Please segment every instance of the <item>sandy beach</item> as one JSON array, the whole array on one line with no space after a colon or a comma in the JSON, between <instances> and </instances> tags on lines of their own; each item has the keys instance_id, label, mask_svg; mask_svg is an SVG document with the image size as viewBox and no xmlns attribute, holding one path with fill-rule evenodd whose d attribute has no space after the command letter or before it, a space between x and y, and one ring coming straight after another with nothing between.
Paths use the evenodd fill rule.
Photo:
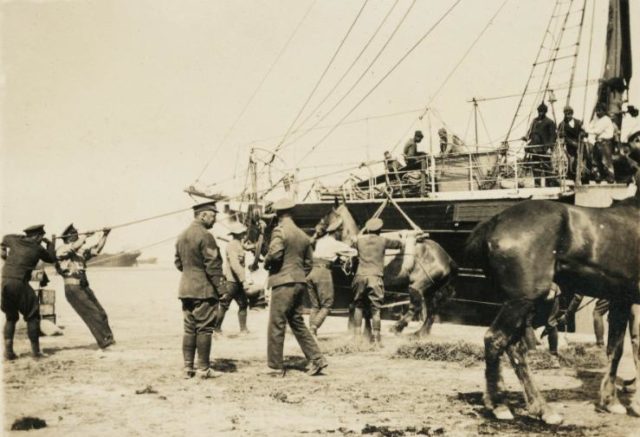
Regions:
<instances>
[{"instance_id":1,"label":"sandy beach","mask_svg":"<svg viewBox=\"0 0 640 437\"><path fill-rule=\"evenodd\" d=\"M107 311L117 340L117 350L107 354L99 354L90 333L66 301L59 276L49 285L57 290L58 323L64 327L64 336L42 338L43 349L51 356L35 363L28 355L28 343L24 330L17 333L16 351L21 358L4 364L4 392L5 406L3 431L16 436L25 432L9 432L14 419L30 415L46 420L47 428L27 432L31 435L73 436L129 435L237 435L241 436L284 435L471 435L485 434L514 435L631 435L638 430L639 418L593 413L602 369L581 370L566 368L536 371L537 380L547 397L566 418L561 427L548 427L526 416L521 390L510 367L504 373L517 418L511 423L498 423L488 418L481 404L484 365L480 362L469 366L458 363L396 358L397 347L410 343L409 331L399 338L388 333L385 321L382 350L354 352L346 335L346 318L330 317L321 330L321 347L328 352L330 365L324 375L312 378L303 373L304 359L291 333L287 336L285 354L292 369L283 377L267 376L265 363L267 310L249 312L250 335L239 337L235 305L225 319L224 335L215 341L212 355L217 369L225 373L214 380L181 380L181 314L176 292L178 273L170 268L137 268L89 270L91 285ZM466 340L480 346L485 328L437 323L430 341ZM622 377L632 377L632 362L628 353L623 360ZM592 341L588 335L569 335L569 341Z\"/></svg>"}]
</instances>

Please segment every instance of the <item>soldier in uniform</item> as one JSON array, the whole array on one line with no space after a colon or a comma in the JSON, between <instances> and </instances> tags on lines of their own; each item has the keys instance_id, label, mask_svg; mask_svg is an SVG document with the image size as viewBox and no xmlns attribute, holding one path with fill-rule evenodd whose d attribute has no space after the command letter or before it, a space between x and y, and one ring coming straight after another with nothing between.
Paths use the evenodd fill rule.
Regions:
<instances>
[{"instance_id":1,"label":"soldier in uniform","mask_svg":"<svg viewBox=\"0 0 640 437\"><path fill-rule=\"evenodd\" d=\"M182 272L179 288L179 296L182 306L184 322L183 347L184 367L184 377L189 378L196 375L202 378L211 378L219 375L210 366L210 355L213 329L215 325L219 296L223 295L225 284L222 258L217 244L212 234L208 231L215 224L217 210L213 201L200 204L193 207L195 219L188 228L181 233L176 242L175 264L178 270ZM197 351L196 368L194 372L194 359Z\"/></svg>"},{"instance_id":2,"label":"soldier in uniform","mask_svg":"<svg viewBox=\"0 0 640 437\"><path fill-rule=\"evenodd\" d=\"M83 248L86 240L91 234L80 236L76 228L71 223L63 232L62 237L64 244L56 250L56 270L63 277L66 297L68 301L85 323L96 340L100 349L107 349L115 343L106 313L89 286L86 274L86 262L101 253L111 229L105 228L99 241L92 247Z\"/></svg>"},{"instance_id":3,"label":"soldier in uniform","mask_svg":"<svg viewBox=\"0 0 640 437\"><path fill-rule=\"evenodd\" d=\"M247 320L248 298L246 294L248 287L245 275L245 250L242 243L243 238L247 230L245 226L235 221L230 228L230 232L232 239L227 245L225 254L226 260L225 267L226 285L226 290L220 300L214 332L221 332L221 327L226 313L232 300L235 300L238 307L238 317L241 335L249 333L247 326Z\"/></svg>"},{"instance_id":4,"label":"soldier in uniform","mask_svg":"<svg viewBox=\"0 0 640 437\"><path fill-rule=\"evenodd\" d=\"M317 375L327 366L327 362L320 350L314 338L306 326L303 319L303 298L306 287L305 270L311 267L313 257L310 237L297 227L292 218L292 211L295 205L291 200L282 199L274 203L273 208L277 214L278 224L272 232L268 253L265 258L264 265L269 272L268 286L272 288L268 330L268 344L267 351L269 368L279 371L284 371L283 362L283 351L286 326L288 322L305 356L310 362L309 375Z\"/></svg>"},{"instance_id":5,"label":"soldier in uniform","mask_svg":"<svg viewBox=\"0 0 640 437\"><path fill-rule=\"evenodd\" d=\"M326 230L326 235L316 240L313 261L313 267L307 278L309 298L311 306L309 322L309 326L312 334L316 337L318 330L326 318L330 313L334 300L334 286L331 270L333 263L340 254L348 254L352 251L355 256L355 251L348 245L339 240L342 224L342 220L335 220Z\"/></svg>"},{"instance_id":6,"label":"soldier in uniform","mask_svg":"<svg viewBox=\"0 0 640 437\"><path fill-rule=\"evenodd\" d=\"M4 353L5 359L10 360L17 358L13 348L13 343L16 325L20 312L27 324L27 332L31 345L32 354L34 358L40 358L44 356L41 351L39 343L40 325L39 302L35 292L29 284L32 271L40 261L51 263L55 262L55 249L54 242L45 238L44 225L36 225L24 229L25 235L12 234L3 237L1 245L0 256L4 261L2 272L2 286L0 308L5 313L6 321L4 328ZM42 241L47 245L46 249L41 245Z\"/></svg>"},{"instance_id":7,"label":"soldier in uniform","mask_svg":"<svg viewBox=\"0 0 640 437\"><path fill-rule=\"evenodd\" d=\"M363 311L368 300L371 311L373 337L375 343L379 345L381 340L380 330L381 326L380 311L384 298L385 293L383 279L385 249L403 249L403 242L382 237L380 233L384 222L378 218L374 218L367 221L365 228L366 234L359 236L356 243L359 263L352 286L354 293L354 315L353 326L355 338L359 338L362 323Z\"/></svg>"},{"instance_id":8,"label":"soldier in uniform","mask_svg":"<svg viewBox=\"0 0 640 437\"><path fill-rule=\"evenodd\" d=\"M535 186L541 186L541 180L545 175L545 171L550 168L549 148L553 147L556 141L556 127L554 122L550 118L546 116L548 108L543 102L537 107L538 115L532 122L527 135L525 138L528 142L526 160L531 163L532 173L533 171Z\"/></svg>"}]
</instances>

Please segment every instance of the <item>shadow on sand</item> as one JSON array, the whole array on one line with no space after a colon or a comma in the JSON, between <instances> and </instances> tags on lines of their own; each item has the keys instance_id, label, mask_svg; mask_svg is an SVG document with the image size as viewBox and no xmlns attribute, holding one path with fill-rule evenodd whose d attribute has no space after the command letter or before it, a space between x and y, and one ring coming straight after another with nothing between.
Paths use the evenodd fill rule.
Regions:
<instances>
[{"instance_id":1,"label":"shadow on sand","mask_svg":"<svg viewBox=\"0 0 640 437\"><path fill-rule=\"evenodd\" d=\"M601 434L600 426L594 427L571 425L548 425L537 419L527 415L523 394L519 391L515 392L505 392L505 401L511 408L516 418L511 421L499 421L494 419L490 411L485 408L483 402L483 392L458 393L457 396L450 396L451 401L461 401L471 406L473 410L470 415L482 417L486 420L477 427L480 434L525 433L552 433L557 435L588 436ZM593 412L597 401L600 384L604 371L578 370L576 376L583 383L578 387L567 389L553 389L542 392L548 402L585 401L590 401L591 405L585 405L585 412ZM631 394L618 391L619 398L623 405L628 405ZM622 387L623 381L619 380L618 385Z\"/></svg>"}]
</instances>

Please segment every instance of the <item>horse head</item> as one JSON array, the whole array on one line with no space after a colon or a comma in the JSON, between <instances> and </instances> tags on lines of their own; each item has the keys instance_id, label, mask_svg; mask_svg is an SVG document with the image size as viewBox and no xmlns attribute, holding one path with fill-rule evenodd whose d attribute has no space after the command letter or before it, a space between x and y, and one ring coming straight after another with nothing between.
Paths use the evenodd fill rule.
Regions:
<instances>
[{"instance_id":1,"label":"horse head","mask_svg":"<svg viewBox=\"0 0 640 437\"><path fill-rule=\"evenodd\" d=\"M344 203L338 203L336 200L336 203L330 212L322 218L316 227L316 231L315 232L316 236L320 236L324 234L329 226L339 220L341 220L342 224L340 236L340 241L350 244L355 240L359 232L359 229L353 217Z\"/></svg>"}]
</instances>

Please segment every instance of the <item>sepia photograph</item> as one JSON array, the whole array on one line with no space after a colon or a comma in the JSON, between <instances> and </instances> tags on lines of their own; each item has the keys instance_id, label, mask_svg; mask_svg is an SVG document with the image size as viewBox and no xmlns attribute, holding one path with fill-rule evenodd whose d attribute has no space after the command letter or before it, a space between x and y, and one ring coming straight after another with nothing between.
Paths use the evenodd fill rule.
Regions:
<instances>
[{"instance_id":1,"label":"sepia photograph","mask_svg":"<svg viewBox=\"0 0 640 437\"><path fill-rule=\"evenodd\" d=\"M0 6L0 252L3 329L0 402L0 434L10 436L501 436L639 436L640 432L640 80L640 0L2 0Z\"/></svg>"}]
</instances>

